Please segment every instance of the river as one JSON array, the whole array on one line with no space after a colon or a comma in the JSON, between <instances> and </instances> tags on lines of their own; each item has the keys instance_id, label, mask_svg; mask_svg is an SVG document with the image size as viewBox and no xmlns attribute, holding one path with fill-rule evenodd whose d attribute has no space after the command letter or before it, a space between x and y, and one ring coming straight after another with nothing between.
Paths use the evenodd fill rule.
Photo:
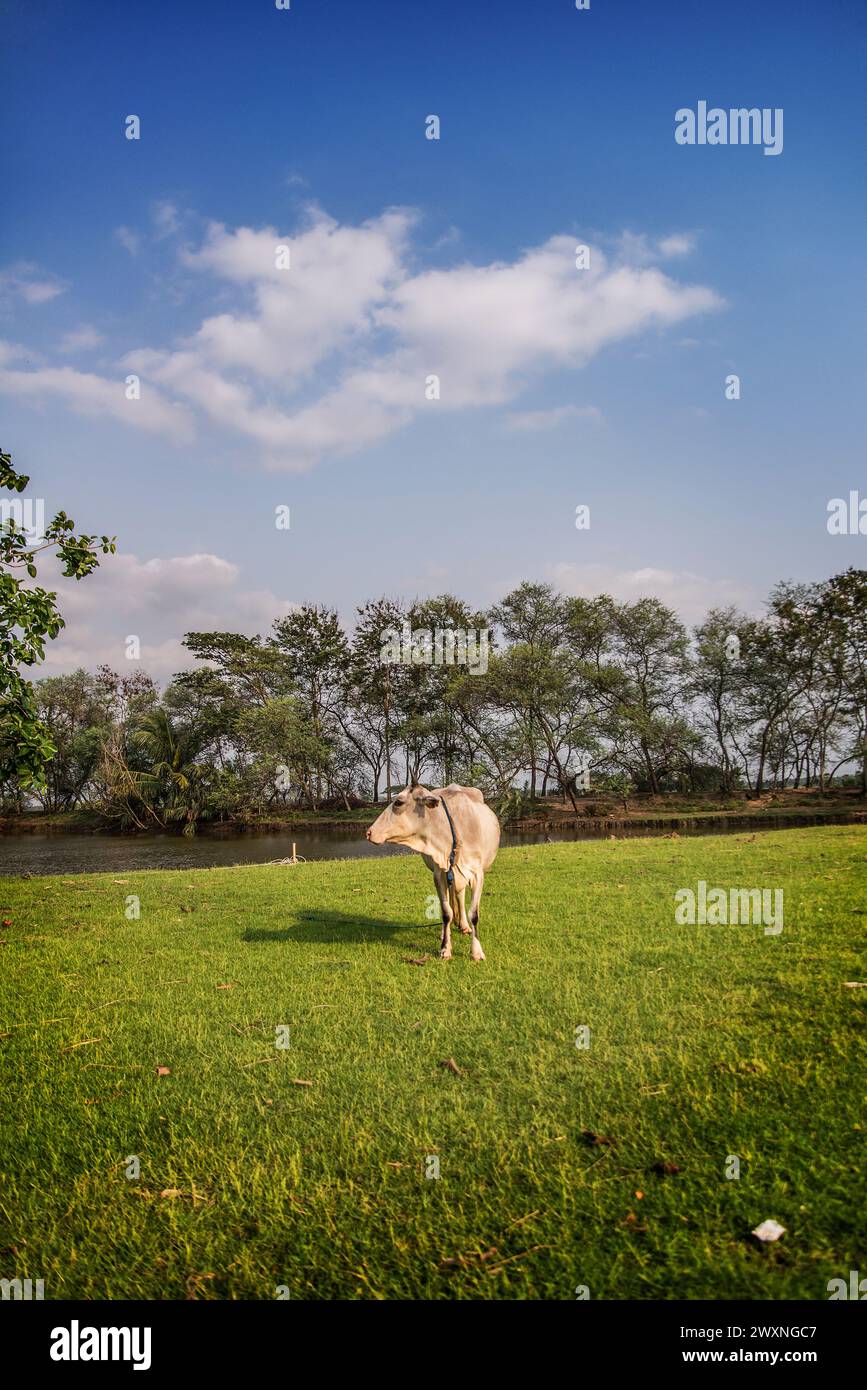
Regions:
<instances>
[{"instance_id":1,"label":"river","mask_svg":"<svg viewBox=\"0 0 867 1390\"><path fill-rule=\"evenodd\" d=\"M308 861L382 856L412 853L401 846L373 846L366 841L363 828L337 825L293 829L276 833L239 832L233 829L212 829L192 837L164 834L111 835L74 833L62 831L0 834L0 876L37 875L66 875L91 872L125 872L150 869L188 869L262 863L290 857L294 841L298 856ZM504 829L502 846L517 846L596 839L641 837L670 833L674 827L679 835L729 833L782 828L793 823L800 825L848 821L850 816L780 816L761 818L740 816L728 821L694 820L690 823L616 826L526 830Z\"/></svg>"}]
</instances>

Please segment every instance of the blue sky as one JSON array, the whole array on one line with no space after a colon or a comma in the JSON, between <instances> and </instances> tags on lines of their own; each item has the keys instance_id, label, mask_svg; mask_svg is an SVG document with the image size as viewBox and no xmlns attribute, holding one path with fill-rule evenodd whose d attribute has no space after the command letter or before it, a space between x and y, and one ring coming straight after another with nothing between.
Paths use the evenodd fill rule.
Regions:
<instances>
[{"instance_id":1,"label":"blue sky","mask_svg":"<svg viewBox=\"0 0 867 1390\"><path fill-rule=\"evenodd\" d=\"M295 0L287 13L268 3L54 3L8 3L0 22L5 111L0 145L5 206L0 239L0 405L3 444L51 510L63 506L83 528L117 533L120 553L64 600L70 627L51 652L53 666L123 660L123 637L140 634L145 665L164 676L179 665L177 638L190 626L261 630L291 602L334 603L346 617L367 597L455 591L484 606L523 578L548 580L571 592L659 593L692 621L710 604L732 601L755 610L776 578L818 578L864 561L865 538L827 535L827 500L867 486L864 452L865 9L861 3L736 3L718 7L593 0L585 13L568 3L408 3ZM757 147L681 147L674 142L674 112L698 104L784 109L784 152L769 158ZM278 239L294 253L290 270L276 273L269 258ZM142 380L142 401L123 402L123 379L134 370ZM591 245L592 272L575 270L572 248ZM427 371L441 376L441 400L424 401ZM575 531L576 504L591 505L591 530ZM276 505L291 506L291 531L274 528ZM727 374L741 376L741 400L724 399ZM127 115L141 117L141 140L124 139ZM441 140L425 140L425 117L440 116Z\"/></svg>"}]
</instances>

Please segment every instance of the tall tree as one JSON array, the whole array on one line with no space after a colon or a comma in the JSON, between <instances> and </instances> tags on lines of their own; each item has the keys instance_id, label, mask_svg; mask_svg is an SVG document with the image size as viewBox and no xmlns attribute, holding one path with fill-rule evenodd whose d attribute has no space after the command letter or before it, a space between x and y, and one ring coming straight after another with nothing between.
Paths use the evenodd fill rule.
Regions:
<instances>
[{"instance_id":1,"label":"tall tree","mask_svg":"<svg viewBox=\"0 0 867 1390\"><path fill-rule=\"evenodd\" d=\"M536 798L540 757L550 757L551 730L540 726L540 711L544 705L550 709L547 686L554 668L554 655L561 646L565 635L567 616L567 602L549 585L524 582L511 592L493 609L492 614L508 642L521 649L521 685L509 682L507 703L523 728L526 747L526 763L530 776L530 796ZM503 685L500 696L505 696L507 688Z\"/></svg>"},{"instance_id":2,"label":"tall tree","mask_svg":"<svg viewBox=\"0 0 867 1390\"><path fill-rule=\"evenodd\" d=\"M617 603L606 595L597 601L597 616L604 619L608 636L596 663L595 688L616 761L655 794L660 791L663 776L688 762L689 730L683 707L688 671L688 636L677 614L656 599L642 599L632 603Z\"/></svg>"},{"instance_id":3,"label":"tall tree","mask_svg":"<svg viewBox=\"0 0 867 1390\"><path fill-rule=\"evenodd\" d=\"M270 646L285 658L296 690L304 703L315 748L321 749L334 738L335 710L343 692L350 661L349 645L336 611L324 606L306 604L274 623ZM331 782L328 765L318 756L316 766L312 769L317 802L322 799L324 781Z\"/></svg>"},{"instance_id":4,"label":"tall tree","mask_svg":"<svg viewBox=\"0 0 867 1390\"><path fill-rule=\"evenodd\" d=\"M35 789L35 796L48 813L71 810L85 802L91 793L100 764L102 747L108 731L108 717L104 693L97 679L82 669L71 674L48 677L37 682L35 688L36 709L56 750L47 765L44 785Z\"/></svg>"},{"instance_id":5,"label":"tall tree","mask_svg":"<svg viewBox=\"0 0 867 1390\"><path fill-rule=\"evenodd\" d=\"M48 550L55 551L63 576L81 580L99 566L99 555L115 552L115 538L75 533L75 522L61 511L49 522L41 537L34 537L22 524L22 512L14 501L3 501L0 529L0 782L13 773L21 787L27 790L45 785L45 769L56 750L44 721L40 719L32 685L20 671L44 660L46 640L54 640L65 624L58 607L56 593L30 583L37 578L37 555ZM0 451L0 488L17 495L23 493L31 478L14 470L10 454Z\"/></svg>"},{"instance_id":6,"label":"tall tree","mask_svg":"<svg viewBox=\"0 0 867 1390\"><path fill-rule=\"evenodd\" d=\"M719 760L721 788L727 795L733 791L738 777L738 752L735 740L743 735L744 717L742 702L744 671L741 654L748 618L731 606L721 609L712 609L695 631L695 654L686 692L694 703L696 722Z\"/></svg>"},{"instance_id":7,"label":"tall tree","mask_svg":"<svg viewBox=\"0 0 867 1390\"><path fill-rule=\"evenodd\" d=\"M401 669L390 661L383 659L383 652L393 634L400 634L407 613L400 602L383 597L358 607L356 623L352 638L350 659L346 672L346 691L347 715L345 719L338 713L344 733L371 768L373 801L379 801L379 776L384 773L386 801L391 801L393 792L392 760L395 719L401 682Z\"/></svg>"},{"instance_id":8,"label":"tall tree","mask_svg":"<svg viewBox=\"0 0 867 1390\"><path fill-rule=\"evenodd\" d=\"M861 757L862 793L867 796L867 570L851 568L829 579L824 586L820 602L821 618L828 624L833 640L841 652L847 713L851 719L854 733L853 757Z\"/></svg>"}]
</instances>

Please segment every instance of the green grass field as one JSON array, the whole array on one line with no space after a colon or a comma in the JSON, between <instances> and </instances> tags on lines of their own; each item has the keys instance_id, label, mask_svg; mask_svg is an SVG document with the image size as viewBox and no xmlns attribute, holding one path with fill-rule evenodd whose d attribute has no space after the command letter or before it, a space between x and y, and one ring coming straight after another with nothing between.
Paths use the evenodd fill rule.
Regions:
<instances>
[{"instance_id":1,"label":"green grass field","mask_svg":"<svg viewBox=\"0 0 867 1390\"><path fill-rule=\"evenodd\" d=\"M4 1064L0 1276L45 1279L45 1298L274 1298L280 1285L294 1298L572 1299L579 1284L594 1298L827 1298L827 1280L866 1266L864 1168L865 991L845 984L867 978L861 948L867 911L864 829L834 827L723 837L588 842L502 851L487 881L480 932L488 962L475 966L459 933L452 962L436 960L439 926L424 919L431 878L418 858L0 881L3 980L0 1030ZM675 926L673 893L702 879L723 886L784 888L786 927L776 938L756 926ZM782 1240L762 1247L748 1233L768 1217L787 1228ZM126 895L140 896L141 918L126 920ZM576 1025L590 1026L590 1048L575 1048ZM740 1157L740 1178L726 1179L728 1155ZM279 1026L291 1028L291 1047L276 1046ZM139 1180L126 1176L131 1155L141 1159ZM440 1179L425 1177L437 1156Z\"/></svg>"}]
</instances>

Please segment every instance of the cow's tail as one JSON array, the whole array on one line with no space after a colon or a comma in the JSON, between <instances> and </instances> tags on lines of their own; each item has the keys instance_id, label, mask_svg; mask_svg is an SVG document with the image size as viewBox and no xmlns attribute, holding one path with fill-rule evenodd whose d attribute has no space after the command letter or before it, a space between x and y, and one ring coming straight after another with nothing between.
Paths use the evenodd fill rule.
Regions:
<instances>
[{"instance_id":1,"label":"cow's tail","mask_svg":"<svg viewBox=\"0 0 867 1390\"><path fill-rule=\"evenodd\" d=\"M459 913L459 907L457 891L454 882L448 886L449 900L453 915L453 919L456 923L460 920Z\"/></svg>"}]
</instances>

